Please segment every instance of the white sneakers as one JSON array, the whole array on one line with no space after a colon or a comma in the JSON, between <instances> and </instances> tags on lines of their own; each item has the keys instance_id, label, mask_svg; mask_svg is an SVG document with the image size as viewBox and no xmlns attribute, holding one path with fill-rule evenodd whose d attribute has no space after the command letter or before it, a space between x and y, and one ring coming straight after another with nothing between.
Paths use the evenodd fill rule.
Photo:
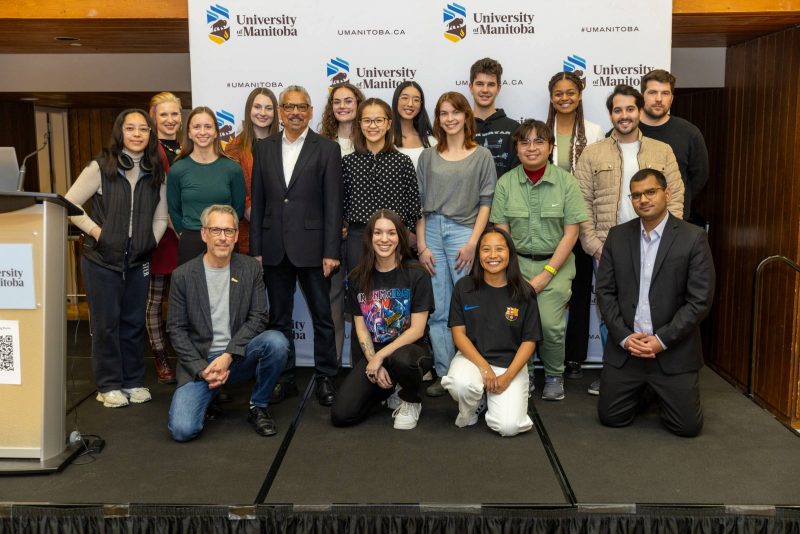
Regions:
<instances>
[{"instance_id":1,"label":"white sneakers","mask_svg":"<svg viewBox=\"0 0 800 534\"><path fill-rule=\"evenodd\" d=\"M147 402L152 400L152 397L150 393L148 388L142 387L137 387L128 389L122 388L122 393L127 396L131 403L138 404Z\"/></svg>"},{"instance_id":2,"label":"white sneakers","mask_svg":"<svg viewBox=\"0 0 800 534\"><path fill-rule=\"evenodd\" d=\"M104 393L98 392L96 400L103 403L103 407L113 408L117 408L126 406L130 403L138 404L150 401L152 397L148 389L144 387L137 387L128 389L116 390L112 390Z\"/></svg>"},{"instance_id":3,"label":"white sneakers","mask_svg":"<svg viewBox=\"0 0 800 534\"><path fill-rule=\"evenodd\" d=\"M396 429L407 430L415 428L417 425L421 410L421 403L411 403L400 400L400 404L395 410L392 415L394 419L394 428Z\"/></svg>"},{"instance_id":4,"label":"white sneakers","mask_svg":"<svg viewBox=\"0 0 800 534\"><path fill-rule=\"evenodd\" d=\"M127 406L129 402L128 398L119 390L112 390L104 393L98 392L96 400L103 403L103 406L109 408L117 408Z\"/></svg>"},{"instance_id":5,"label":"white sneakers","mask_svg":"<svg viewBox=\"0 0 800 534\"><path fill-rule=\"evenodd\" d=\"M480 415L487 410L487 395L484 393L475 411L471 413L468 417L465 417L459 413L456 418L455 425L461 428L474 425L477 423Z\"/></svg>"}]
</instances>

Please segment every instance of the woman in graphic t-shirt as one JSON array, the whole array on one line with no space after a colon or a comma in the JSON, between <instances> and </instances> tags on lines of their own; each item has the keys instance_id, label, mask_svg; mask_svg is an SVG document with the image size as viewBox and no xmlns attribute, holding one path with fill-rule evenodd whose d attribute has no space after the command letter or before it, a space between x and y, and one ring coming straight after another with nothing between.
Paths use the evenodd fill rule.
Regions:
<instances>
[{"instance_id":1,"label":"woman in graphic t-shirt","mask_svg":"<svg viewBox=\"0 0 800 534\"><path fill-rule=\"evenodd\" d=\"M420 391L423 375L432 367L432 356L427 333L427 319L433 308L433 292L429 275L413 258L408 243L408 233L400 217L391 210L381 209L368 220L364 241L364 252L359 263L350 275L348 305L354 316L355 331L365 357L354 362L352 370L345 379L334 402L331 413L332 423L337 426L353 425L365 419L376 404L387 399L398 384L400 402L393 414L395 429L413 429L417 424L421 409Z\"/></svg>"},{"instance_id":2,"label":"woman in graphic t-shirt","mask_svg":"<svg viewBox=\"0 0 800 534\"><path fill-rule=\"evenodd\" d=\"M476 424L483 409L488 409L485 418L487 426L503 436L512 436L530 429L533 423L527 413L529 390L529 378L526 365L541 337L538 311L534 292L521 274L513 241L506 231L494 227L484 231L479 243L478 258L469 277L462 278L455 286L450 307L449 324L458 351L451 363L447 375L442 378L442 385L460 405L455 423L459 428Z\"/></svg>"}]
</instances>

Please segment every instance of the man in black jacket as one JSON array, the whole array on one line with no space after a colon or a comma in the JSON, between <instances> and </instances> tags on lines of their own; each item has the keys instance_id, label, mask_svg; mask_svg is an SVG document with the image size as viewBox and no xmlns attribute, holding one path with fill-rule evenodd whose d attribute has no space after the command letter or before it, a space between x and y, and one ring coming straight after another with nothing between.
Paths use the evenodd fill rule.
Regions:
<instances>
[{"instance_id":1,"label":"man in black jacket","mask_svg":"<svg viewBox=\"0 0 800 534\"><path fill-rule=\"evenodd\" d=\"M698 383L698 372L703 363L699 324L709 311L714 293L715 271L705 231L671 215L666 209L671 193L663 173L653 169L642 169L631 178L630 199L639 218L611 228L606 239L598 269L596 288L597 302L609 332L609 338L604 350L604 365L601 381L598 415L603 424L615 427L630 425L650 392L654 393L660 405L662 422L671 431L679 436L692 437L700 432L703 422Z\"/></svg>"},{"instance_id":2,"label":"man in black jacket","mask_svg":"<svg viewBox=\"0 0 800 534\"><path fill-rule=\"evenodd\" d=\"M285 335L290 345L287 365L273 394L273 403L298 393L294 378L295 356L292 328L293 299L296 284L299 280L313 321L316 395L321 405L332 406L335 393L333 381L338 369L334 327L329 296L331 276L340 264L340 248L342 227L343 191L340 145L313 132L308 126L313 114L310 98L305 88L293 85L281 92L279 111L284 130L256 144L252 177L252 197L250 253L263 262L267 291L269 296L271 323Z\"/></svg>"}]
</instances>

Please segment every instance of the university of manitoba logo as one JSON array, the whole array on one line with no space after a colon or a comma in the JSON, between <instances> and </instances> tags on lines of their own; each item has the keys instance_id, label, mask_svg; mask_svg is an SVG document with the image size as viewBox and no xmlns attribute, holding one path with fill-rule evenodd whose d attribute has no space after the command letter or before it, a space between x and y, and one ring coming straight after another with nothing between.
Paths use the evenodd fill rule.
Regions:
<instances>
[{"instance_id":1,"label":"university of manitoba logo","mask_svg":"<svg viewBox=\"0 0 800 534\"><path fill-rule=\"evenodd\" d=\"M563 61L563 71L568 72L572 72L577 75L581 79L584 89L586 86L586 77L585 73L587 65L586 59L576 55L572 54Z\"/></svg>"},{"instance_id":2,"label":"university of manitoba logo","mask_svg":"<svg viewBox=\"0 0 800 534\"><path fill-rule=\"evenodd\" d=\"M230 30L229 21L230 17L229 10L225 7L219 4L212 4L207 10L207 22L210 32L208 36L210 40L217 44L222 44L229 40L230 36Z\"/></svg>"},{"instance_id":3,"label":"university of manitoba logo","mask_svg":"<svg viewBox=\"0 0 800 534\"><path fill-rule=\"evenodd\" d=\"M229 142L234 138L235 118L234 114L225 110L218 110L216 113L216 117L219 128L219 135L223 150Z\"/></svg>"},{"instance_id":4,"label":"university of manitoba logo","mask_svg":"<svg viewBox=\"0 0 800 534\"><path fill-rule=\"evenodd\" d=\"M450 3L443 9L443 20L445 27L444 37L452 42L458 42L465 38L467 34L466 20L467 16L467 11L465 7L455 3Z\"/></svg>"},{"instance_id":5,"label":"university of manitoba logo","mask_svg":"<svg viewBox=\"0 0 800 534\"><path fill-rule=\"evenodd\" d=\"M336 85L343 83L349 82L350 66L349 62L339 57L332 58L327 64L326 73L329 80L329 90L333 88Z\"/></svg>"}]
</instances>

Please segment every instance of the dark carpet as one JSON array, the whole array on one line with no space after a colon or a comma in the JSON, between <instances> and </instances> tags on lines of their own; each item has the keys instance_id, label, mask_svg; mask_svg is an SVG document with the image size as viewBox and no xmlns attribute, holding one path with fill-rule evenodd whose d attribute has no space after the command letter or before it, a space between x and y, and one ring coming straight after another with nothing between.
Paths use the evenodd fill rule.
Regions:
<instances>
[{"instance_id":1,"label":"dark carpet","mask_svg":"<svg viewBox=\"0 0 800 534\"><path fill-rule=\"evenodd\" d=\"M711 504L800 505L800 439L711 370L705 367L700 373L701 397L704 408L704 429L698 437L688 439L674 436L661 426L656 404L639 416L630 427L622 428L606 428L599 423L596 413L597 398L586 394L589 383L599 375L596 371L587 372L581 381L567 381L567 399L557 403L537 403L538 410L579 503Z\"/></svg>"},{"instance_id":2,"label":"dark carpet","mask_svg":"<svg viewBox=\"0 0 800 534\"><path fill-rule=\"evenodd\" d=\"M537 426L528 433L505 439L488 430L482 416L476 427L455 428L456 404L450 397L425 398L418 428L410 431L393 430L390 409L381 407L363 424L350 428L335 428L329 422L329 409L319 406L312 394L304 404L300 395L270 408L280 431L271 438L259 437L245 419L250 383L229 385L234 402L223 405L223 413L208 425L199 439L185 444L173 443L166 429L168 408L174 386L157 384L150 356L146 361L153 402L119 409L106 409L94 399L87 322L69 324L67 375L68 395L66 429L102 436L107 445L100 454L82 456L57 475L0 477L0 502L70 504L93 503L137 503L247 505L256 502L308 505L348 504L515 505L562 507L577 504L649 504L800 505L800 439L709 369L701 371L701 389L705 412L705 427L698 439L675 438L660 425L656 407L642 415L629 428L609 429L598 424L595 399L585 391L599 371L587 371L583 379L566 381L566 400L559 402L541 401L541 371L537 371L537 390L529 410ZM302 391L311 380L312 370L300 368L297 381Z\"/></svg>"}]
</instances>

